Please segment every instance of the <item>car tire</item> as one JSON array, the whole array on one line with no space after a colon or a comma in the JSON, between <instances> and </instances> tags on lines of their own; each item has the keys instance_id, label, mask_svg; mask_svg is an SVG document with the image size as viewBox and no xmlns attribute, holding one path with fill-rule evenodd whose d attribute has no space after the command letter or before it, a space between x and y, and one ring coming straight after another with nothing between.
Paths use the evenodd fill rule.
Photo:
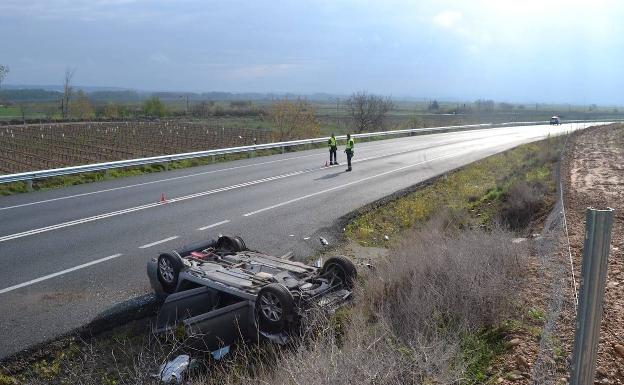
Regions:
<instances>
[{"instance_id":1,"label":"car tire","mask_svg":"<svg viewBox=\"0 0 624 385\"><path fill-rule=\"evenodd\" d=\"M179 275L183 267L183 263L178 255L168 253L164 253L159 256L157 263L157 277L165 293L170 294L174 292L177 287Z\"/></svg>"},{"instance_id":2,"label":"car tire","mask_svg":"<svg viewBox=\"0 0 624 385\"><path fill-rule=\"evenodd\" d=\"M235 236L234 239L236 240L238 247L238 251L246 251L247 249L246 245L242 238L239 236Z\"/></svg>"},{"instance_id":3,"label":"car tire","mask_svg":"<svg viewBox=\"0 0 624 385\"><path fill-rule=\"evenodd\" d=\"M321 271L321 275L328 279L333 283L336 280L340 280L346 289L352 289L357 277L357 270L354 264L347 258L343 256L335 256L330 258L324 263Z\"/></svg>"},{"instance_id":4,"label":"car tire","mask_svg":"<svg viewBox=\"0 0 624 385\"><path fill-rule=\"evenodd\" d=\"M239 252L247 250L245 243L242 238L238 236L234 237L226 236L220 236L217 242L216 249L221 249L227 250L233 252Z\"/></svg>"},{"instance_id":5,"label":"car tire","mask_svg":"<svg viewBox=\"0 0 624 385\"><path fill-rule=\"evenodd\" d=\"M255 310L258 326L258 330L265 333L274 334L288 331L294 319L295 313L295 304L293 296L285 286L277 283L273 283L263 287L259 292L255 304Z\"/></svg>"}]
</instances>

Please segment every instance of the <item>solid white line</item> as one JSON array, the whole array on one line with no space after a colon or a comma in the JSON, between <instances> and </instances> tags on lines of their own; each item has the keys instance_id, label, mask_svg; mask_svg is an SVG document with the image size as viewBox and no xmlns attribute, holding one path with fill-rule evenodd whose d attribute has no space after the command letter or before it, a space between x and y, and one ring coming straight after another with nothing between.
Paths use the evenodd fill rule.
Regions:
<instances>
[{"instance_id":1,"label":"solid white line","mask_svg":"<svg viewBox=\"0 0 624 385\"><path fill-rule=\"evenodd\" d=\"M467 151L465 151L460 153L450 154L433 158L428 160L405 166L378 174L347 183L320 191L289 200L281 203L260 209L249 213L243 214L244 218L253 215L289 204L325 193L345 188L349 186L382 176L427 163L436 160L457 156Z\"/></svg>"},{"instance_id":2,"label":"solid white line","mask_svg":"<svg viewBox=\"0 0 624 385\"><path fill-rule=\"evenodd\" d=\"M168 238L167 238L154 242L141 246L138 248L143 249L148 248L153 246L167 242L178 238L178 236L173 236Z\"/></svg>"},{"instance_id":3,"label":"solid white line","mask_svg":"<svg viewBox=\"0 0 624 385\"><path fill-rule=\"evenodd\" d=\"M225 221L218 222L213 224L198 228L197 230L201 231L215 227L220 225L225 224L230 222L230 220L223 220Z\"/></svg>"},{"instance_id":4,"label":"solid white line","mask_svg":"<svg viewBox=\"0 0 624 385\"><path fill-rule=\"evenodd\" d=\"M9 287L0 290L0 294L2 294L21 288L43 281L65 274L97 264L122 256L122 254L116 254L110 256L79 265L56 273L51 274L35 279L16 285Z\"/></svg>"}]
</instances>

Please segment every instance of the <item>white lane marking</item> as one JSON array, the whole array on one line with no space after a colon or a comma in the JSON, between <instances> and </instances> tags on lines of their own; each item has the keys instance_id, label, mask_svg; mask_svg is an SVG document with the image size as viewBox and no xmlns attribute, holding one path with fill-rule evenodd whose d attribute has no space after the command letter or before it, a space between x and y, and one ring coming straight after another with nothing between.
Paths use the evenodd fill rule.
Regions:
<instances>
[{"instance_id":1,"label":"white lane marking","mask_svg":"<svg viewBox=\"0 0 624 385\"><path fill-rule=\"evenodd\" d=\"M157 241L144 245L143 245L138 248L143 249L148 248L153 246L167 242L178 238L178 236L174 236L170 237Z\"/></svg>"},{"instance_id":2,"label":"white lane marking","mask_svg":"<svg viewBox=\"0 0 624 385\"><path fill-rule=\"evenodd\" d=\"M48 280L55 277L88 267L97 264L113 259L120 257L123 254L117 254L96 260L86 263L64 270L51 274L38 278L0 290L0 294L2 294L25 287L42 281Z\"/></svg>"},{"instance_id":3,"label":"white lane marking","mask_svg":"<svg viewBox=\"0 0 624 385\"><path fill-rule=\"evenodd\" d=\"M312 154L288 158L257 163L215 170L174 177L162 179L130 185L84 193L49 199L10 206L0 207L0 211L5 210L40 204L69 199L108 192L153 184L158 183L205 175L214 173L223 172L256 166L259 166L274 163L288 161L295 159L310 157L315 156L320 156L320 154L316 153Z\"/></svg>"},{"instance_id":4,"label":"white lane marking","mask_svg":"<svg viewBox=\"0 0 624 385\"><path fill-rule=\"evenodd\" d=\"M267 207L257 210L242 215L247 217L266 211L283 206L302 200L333 191L345 188L349 186L382 176L397 172L409 168L424 164L432 161L460 155L467 152L466 151L458 153L445 155L420 162L384 172L354 181L320 191L289 200L284 202Z\"/></svg>"},{"instance_id":5,"label":"white lane marking","mask_svg":"<svg viewBox=\"0 0 624 385\"><path fill-rule=\"evenodd\" d=\"M225 220L213 224L198 228L197 230L201 231L219 226L220 225L225 224L230 222L230 220Z\"/></svg>"}]
</instances>

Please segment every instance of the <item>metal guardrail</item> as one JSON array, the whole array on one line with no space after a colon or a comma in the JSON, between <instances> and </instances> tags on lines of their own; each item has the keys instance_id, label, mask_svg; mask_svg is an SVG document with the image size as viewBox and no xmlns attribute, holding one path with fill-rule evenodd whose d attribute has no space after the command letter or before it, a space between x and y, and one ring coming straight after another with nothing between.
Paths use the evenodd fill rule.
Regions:
<instances>
[{"instance_id":1,"label":"metal guardrail","mask_svg":"<svg viewBox=\"0 0 624 385\"><path fill-rule=\"evenodd\" d=\"M243 146L160 156L132 159L52 169L4 175L0 175L0 184L21 181L31 181L35 179L41 179L58 176L108 170L118 168L164 163L181 160L214 156L261 150L280 148L283 150L288 147L326 143L329 137L317 138ZM419 133L438 132L484 128L489 127L522 126L526 125L547 124L549 121L540 121L536 122L521 122L493 123L425 128L407 129L356 134L352 134L352 138L367 138L405 135ZM605 121L593 121L571 120L564 123L593 123ZM346 135L335 136L339 140L346 139Z\"/></svg>"}]
</instances>

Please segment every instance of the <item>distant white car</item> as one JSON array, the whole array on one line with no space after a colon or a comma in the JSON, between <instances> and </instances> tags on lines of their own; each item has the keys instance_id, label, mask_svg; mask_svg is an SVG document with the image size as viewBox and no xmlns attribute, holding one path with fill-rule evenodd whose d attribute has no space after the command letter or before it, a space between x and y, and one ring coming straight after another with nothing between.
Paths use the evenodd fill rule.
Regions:
<instances>
[{"instance_id":1,"label":"distant white car","mask_svg":"<svg viewBox=\"0 0 624 385\"><path fill-rule=\"evenodd\" d=\"M561 121L559 117L558 116L554 116L550 118L550 125L560 125L561 123Z\"/></svg>"}]
</instances>

